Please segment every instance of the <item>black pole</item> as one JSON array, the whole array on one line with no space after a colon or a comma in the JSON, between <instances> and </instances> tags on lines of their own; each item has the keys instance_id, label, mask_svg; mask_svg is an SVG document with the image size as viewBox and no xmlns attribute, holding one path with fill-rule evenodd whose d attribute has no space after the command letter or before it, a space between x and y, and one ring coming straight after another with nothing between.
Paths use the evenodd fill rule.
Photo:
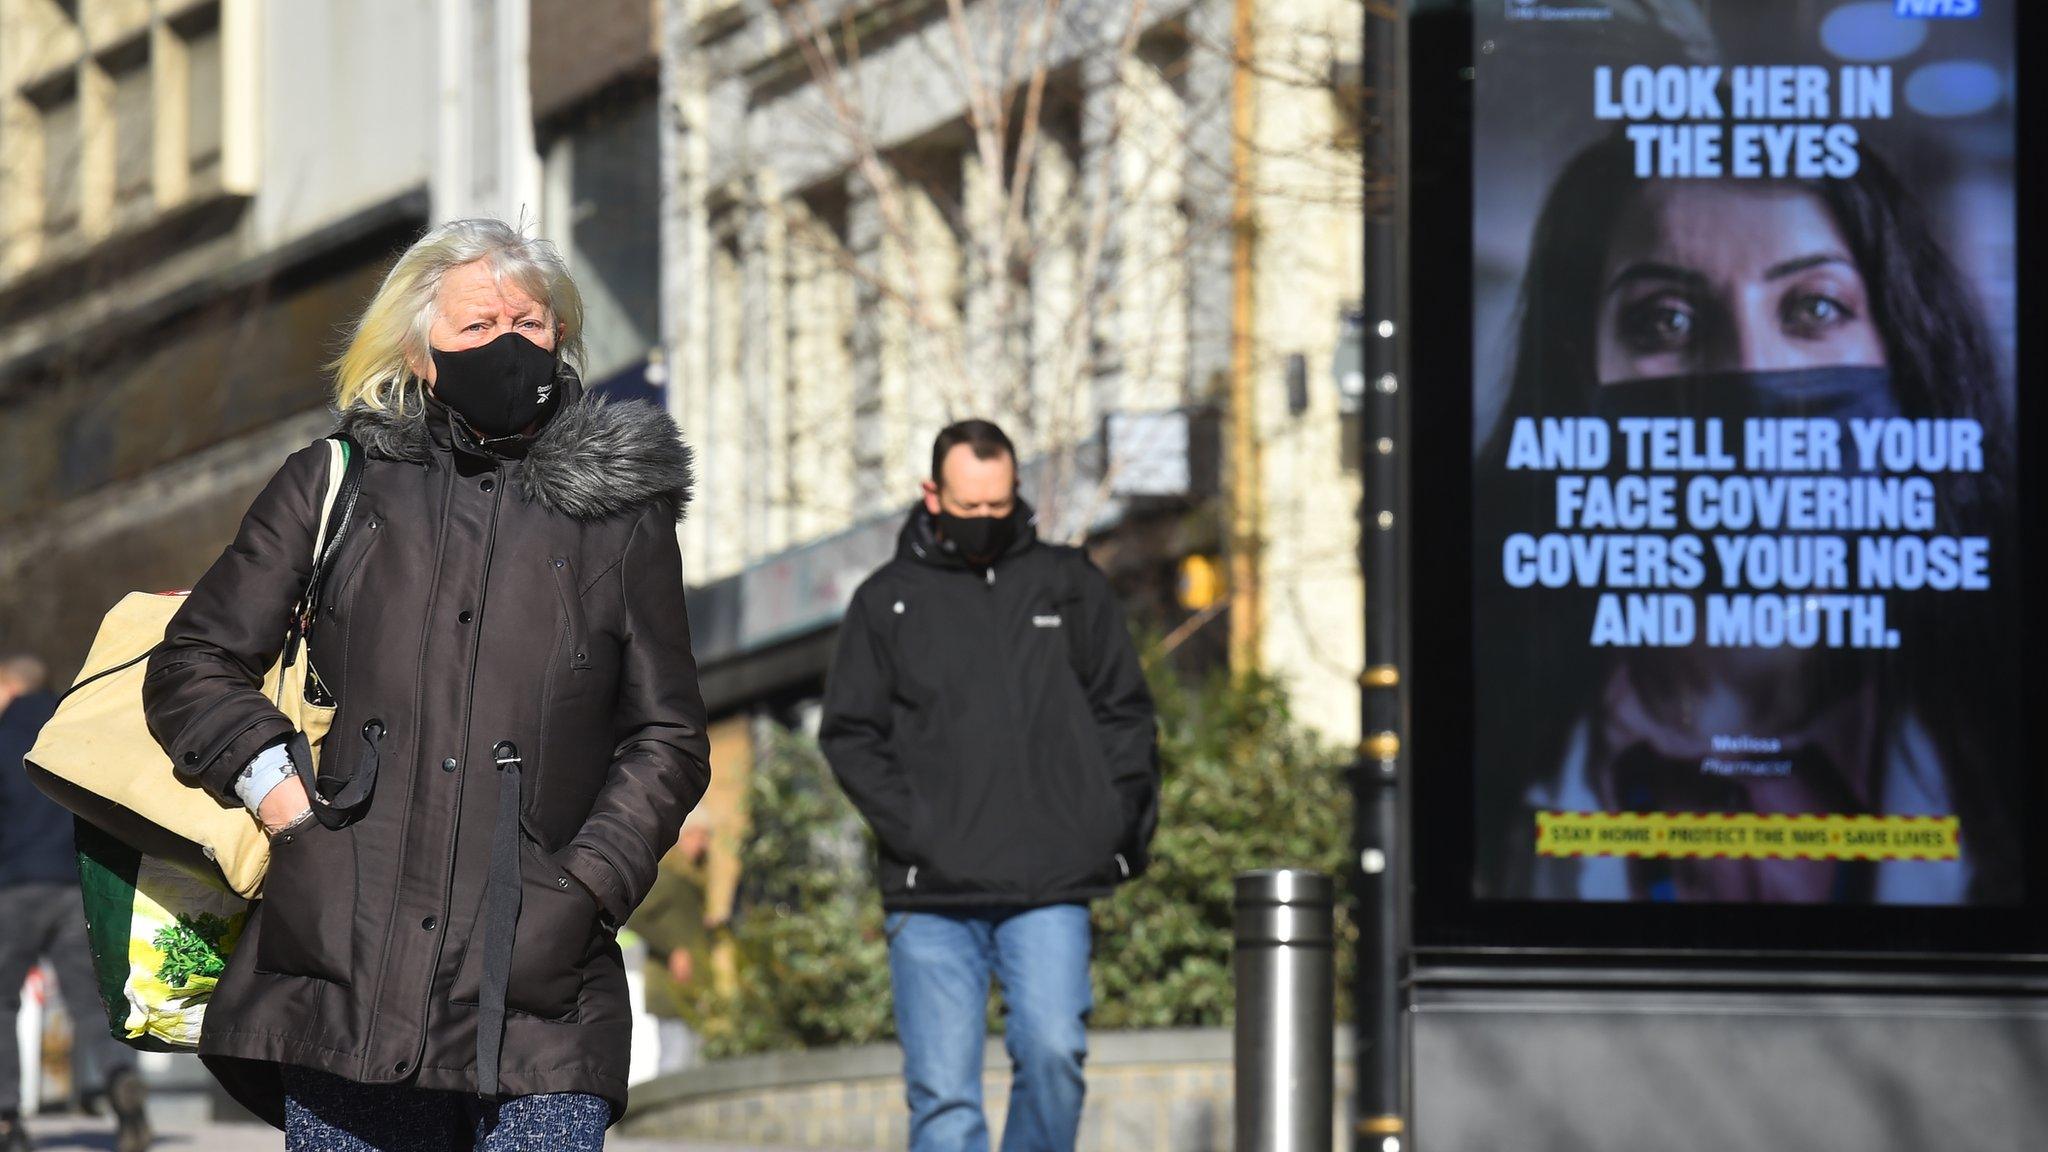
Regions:
<instances>
[{"instance_id":1,"label":"black pole","mask_svg":"<svg viewBox=\"0 0 2048 1152\"><path fill-rule=\"evenodd\" d=\"M1356 1125L1352 1146L1359 1152L1406 1152L1409 1141L1403 1016L1407 871L1404 799L1407 626L1406 380L1405 205L1405 0L1366 0L1362 81L1364 89L1363 132L1365 281L1363 295L1363 362L1366 385L1361 425L1364 495L1361 510L1360 562L1365 585L1365 670L1361 678L1363 737L1352 777L1355 809L1354 905L1360 933L1356 981Z\"/></svg>"}]
</instances>

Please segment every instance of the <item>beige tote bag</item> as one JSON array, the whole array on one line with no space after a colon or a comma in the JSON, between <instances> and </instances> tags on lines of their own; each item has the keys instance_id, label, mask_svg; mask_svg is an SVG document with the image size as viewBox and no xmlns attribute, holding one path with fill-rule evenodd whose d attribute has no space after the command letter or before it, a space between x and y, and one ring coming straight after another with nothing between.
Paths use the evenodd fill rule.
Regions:
<instances>
[{"instance_id":1,"label":"beige tote bag","mask_svg":"<svg viewBox=\"0 0 2048 1152\"><path fill-rule=\"evenodd\" d=\"M65 696L26 759L37 786L73 812L141 851L202 873L216 869L236 894L259 899L269 860L269 843L257 819L243 807L225 808L200 789L177 780L171 761L146 727L141 692L150 653L162 642L185 593L131 593L124 597L104 619L74 687ZM316 754L333 718L333 708L307 703L302 672L284 667L282 655L262 681L263 691L308 740ZM340 439L329 439L327 481L315 543L316 566L346 469L347 449ZM302 642L299 659L308 659Z\"/></svg>"}]
</instances>

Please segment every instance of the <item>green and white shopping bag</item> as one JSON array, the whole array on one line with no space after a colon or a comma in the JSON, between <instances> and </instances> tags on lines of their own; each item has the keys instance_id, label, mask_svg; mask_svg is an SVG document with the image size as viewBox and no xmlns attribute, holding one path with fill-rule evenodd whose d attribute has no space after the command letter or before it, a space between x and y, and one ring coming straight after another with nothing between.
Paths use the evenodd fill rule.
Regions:
<instances>
[{"instance_id":1,"label":"green and white shopping bag","mask_svg":"<svg viewBox=\"0 0 2048 1152\"><path fill-rule=\"evenodd\" d=\"M88 933L99 991L116 1038L142 1050L191 1051L197 1047L205 1008L247 923L251 904L223 882L140 852L81 819L74 821Z\"/></svg>"}]
</instances>

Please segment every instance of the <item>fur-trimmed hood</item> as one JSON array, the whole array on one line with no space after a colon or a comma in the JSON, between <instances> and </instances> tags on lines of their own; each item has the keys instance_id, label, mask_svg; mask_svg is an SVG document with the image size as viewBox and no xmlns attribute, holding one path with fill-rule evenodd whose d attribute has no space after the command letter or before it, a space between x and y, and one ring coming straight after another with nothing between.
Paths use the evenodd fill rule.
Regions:
<instances>
[{"instance_id":1,"label":"fur-trimmed hood","mask_svg":"<svg viewBox=\"0 0 2048 1152\"><path fill-rule=\"evenodd\" d=\"M612 401L572 389L557 412L525 448L520 486L526 500L578 520L600 520L637 509L658 498L672 501L677 520L682 520L693 492L693 457L672 417L647 401ZM406 413L354 404L338 415L338 430L356 440L370 456L424 464L437 449L432 420L447 419L445 406L433 401Z\"/></svg>"}]
</instances>

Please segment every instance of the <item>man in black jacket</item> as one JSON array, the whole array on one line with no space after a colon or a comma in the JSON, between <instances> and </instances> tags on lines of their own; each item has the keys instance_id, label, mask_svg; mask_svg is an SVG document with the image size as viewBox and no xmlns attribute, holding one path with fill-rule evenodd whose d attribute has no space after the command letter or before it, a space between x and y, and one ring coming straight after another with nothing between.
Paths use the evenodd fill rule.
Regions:
<instances>
[{"instance_id":1,"label":"man in black jacket","mask_svg":"<svg viewBox=\"0 0 2048 1152\"><path fill-rule=\"evenodd\" d=\"M1080 550L1038 541L1030 508L1017 497L1015 449L995 424L974 419L946 427L933 445L932 476L900 535L897 556L862 584L848 609L827 688L821 740L833 770L879 840L897 1026L904 1050L913 1152L986 1152L988 1137L981 1099L981 1061L990 978L1002 986L1007 1014L1004 1037L1015 1068L1003 1152L1065 1152L1073 1147L1081 1113L1091 940L1087 902L1142 872L1158 809L1154 710L1119 604L1106 580Z\"/></svg>"},{"instance_id":2,"label":"man in black jacket","mask_svg":"<svg viewBox=\"0 0 2048 1152\"><path fill-rule=\"evenodd\" d=\"M133 1052L110 1036L86 940L83 908L73 844L73 816L32 786L22 762L55 709L56 697L42 691L43 665L29 656L0 657L0 926L0 1078L0 1152L26 1152L30 1145L19 1114L20 1071L14 1027L24 980L40 959L49 959L74 1027L73 1080L82 1098L97 1095L84 1089L95 1070L120 1123L115 1147L121 1152L141 1152L152 1139Z\"/></svg>"}]
</instances>

